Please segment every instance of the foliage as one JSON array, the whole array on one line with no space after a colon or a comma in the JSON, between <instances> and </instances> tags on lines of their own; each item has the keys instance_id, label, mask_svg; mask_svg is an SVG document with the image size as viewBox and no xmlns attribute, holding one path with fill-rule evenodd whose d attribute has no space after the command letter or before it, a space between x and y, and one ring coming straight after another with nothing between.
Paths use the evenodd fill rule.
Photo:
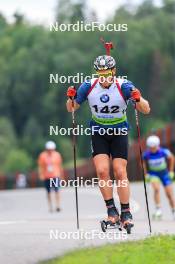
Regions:
<instances>
[{"instance_id":1,"label":"foliage","mask_svg":"<svg viewBox=\"0 0 175 264\"><path fill-rule=\"evenodd\" d=\"M25 21L25 17L20 14L15 14L16 21L12 24L7 22L1 13L0 18L0 117L5 117L11 128L0 122L0 135L1 149L0 156L2 171L6 157L3 161L3 152L5 153L4 157L8 156L9 150L13 151L10 158L15 156L13 150L16 152L16 148L25 149L26 153L34 160L42 149L45 141L49 139L49 124L67 127L71 126L71 115L65 110L66 92L67 87L74 83L56 84L49 84L49 73L68 76L75 75L79 72L90 76L93 72L93 60L97 55L105 53L99 39L103 35L104 39L111 40L116 44L116 48L113 52L113 56L116 57L119 75L126 75L142 92L144 97L148 98L151 104L151 120L147 117L141 117L142 133L147 133L149 129L163 123L172 121L175 116L174 94L175 80L174 70L175 66L175 40L174 27L175 21L173 12L174 0L165 0L162 7L155 7L151 0L146 0L136 9L123 6L106 22L128 24L128 32L102 32L98 31L92 32L51 32L44 26L32 25ZM69 0L60 2L61 8L54 11L58 20L66 23L81 20L86 21L87 17L93 17L87 12L85 0L75 3ZM60 137L55 137L58 147L66 162L71 159L70 150L70 136ZM82 158L90 156L90 146L87 142L86 136L80 136L79 141L78 157ZM77 113L77 123L87 126L90 115L86 104ZM133 110L130 108L129 119L134 128L134 119ZM135 136L135 129L130 135ZM32 167L37 166L34 161ZM153 123L152 120L159 120Z\"/></svg>"},{"instance_id":2,"label":"foliage","mask_svg":"<svg viewBox=\"0 0 175 264\"><path fill-rule=\"evenodd\" d=\"M5 172L8 173L20 172L25 173L29 171L27 170L30 170L32 165L32 161L30 156L26 153L26 151L18 149L14 149L12 150L11 150L6 160L5 165Z\"/></svg>"}]
</instances>

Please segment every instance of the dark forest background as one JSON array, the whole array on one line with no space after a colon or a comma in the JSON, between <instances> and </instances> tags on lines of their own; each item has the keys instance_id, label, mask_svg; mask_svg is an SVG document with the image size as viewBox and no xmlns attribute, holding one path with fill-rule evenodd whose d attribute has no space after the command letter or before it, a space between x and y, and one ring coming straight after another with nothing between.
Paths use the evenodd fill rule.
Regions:
<instances>
[{"instance_id":1,"label":"dark forest background","mask_svg":"<svg viewBox=\"0 0 175 264\"><path fill-rule=\"evenodd\" d=\"M50 32L46 26L34 25L27 21L22 14L14 13L14 23L9 23L4 16L0 14L0 147L0 173L9 173L17 171L26 171L36 167L36 160L39 153L43 148L45 143L49 138L49 125L56 125L66 127L71 127L71 116L66 111L65 107L67 84L49 84L49 73L56 73L63 75L76 75L78 71L88 75L93 73L93 62L96 56L105 53L104 49L99 40L102 35L106 41L113 41L116 47L111 53L117 59L118 75L127 76L142 92L143 96L150 101L152 111L150 116L141 117L142 136L152 130L162 127L175 119L175 0L164 0L162 7L156 7L151 0L147 0L136 8L129 6L122 6L116 10L114 15L104 23L128 24L128 31L124 32ZM70 1L60 0L55 11L55 20L61 23L74 23L78 21L88 22L97 20L95 12L87 9L85 1L80 1L76 4ZM63 155L65 164L72 160L71 137L56 136L51 138L56 142L59 150ZM86 136L79 136L78 141L78 155L79 159L90 157L90 143ZM83 108L77 112L77 123L87 126L90 114L86 103ZM130 135L132 141L136 135L135 131L133 110L130 106L129 113L129 118L132 128Z\"/></svg>"}]
</instances>

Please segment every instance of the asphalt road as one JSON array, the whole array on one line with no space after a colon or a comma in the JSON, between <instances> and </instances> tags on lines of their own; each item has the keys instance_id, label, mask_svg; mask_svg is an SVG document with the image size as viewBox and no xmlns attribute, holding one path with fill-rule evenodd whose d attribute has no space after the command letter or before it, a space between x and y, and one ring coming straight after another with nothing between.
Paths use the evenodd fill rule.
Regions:
<instances>
[{"instance_id":1,"label":"asphalt road","mask_svg":"<svg viewBox=\"0 0 175 264\"><path fill-rule=\"evenodd\" d=\"M47 207L45 189L35 189L0 191L0 263L13 264L33 264L43 260L49 259L62 254L73 249L87 246L91 246L137 239L143 238L149 235L149 231L145 203L143 186L141 183L131 184L131 205L133 213L135 226L131 235L126 237L125 231L119 232L116 230L109 230L105 236L101 231L99 221L105 217L106 210L98 188L79 188L79 195L80 227L81 231L77 234L76 225L75 202L75 193L73 188L62 189L62 209L60 213L55 212L49 213ZM175 226L167 200L162 190L162 195L163 217L162 221L152 221L153 233L175 233ZM150 187L148 190L151 214L153 213L154 207L152 200L152 193Z\"/></svg>"}]
</instances>

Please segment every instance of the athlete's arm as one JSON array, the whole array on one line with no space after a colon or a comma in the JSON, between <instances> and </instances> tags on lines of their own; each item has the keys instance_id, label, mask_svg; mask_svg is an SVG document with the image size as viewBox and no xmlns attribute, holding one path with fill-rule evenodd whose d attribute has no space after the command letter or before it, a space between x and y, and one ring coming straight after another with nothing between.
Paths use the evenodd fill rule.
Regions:
<instances>
[{"instance_id":1,"label":"athlete's arm","mask_svg":"<svg viewBox=\"0 0 175 264\"><path fill-rule=\"evenodd\" d=\"M69 98L66 103L67 110L68 112L72 112L74 108L74 112L75 111L81 106L78 104L77 104L75 100L73 102L72 99Z\"/></svg>"},{"instance_id":2,"label":"athlete's arm","mask_svg":"<svg viewBox=\"0 0 175 264\"><path fill-rule=\"evenodd\" d=\"M144 174L145 176L148 172L147 171L147 166L145 160L143 160L143 162Z\"/></svg>"},{"instance_id":3,"label":"athlete's arm","mask_svg":"<svg viewBox=\"0 0 175 264\"><path fill-rule=\"evenodd\" d=\"M39 178L40 180L44 180L44 177L43 172L41 166L38 167L38 172Z\"/></svg>"},{"instance_id":4,"label":"athlete's arm","mask_svg":"<svg viewBox=\"0 0 175 264\"><path fill-rule=\"evenodd\" d=\"M146 100L142 97L140 97L140 101L138 102L136 102L136 106L137 110L144 114L149 114L150 112L150 107L148 101Z\"/></svg>"},{"instance_id":5,"label":"athlete's arm","mask_svg":"<svg viewBox=\"0 0 175 264\"><path fill-rule=\"evenodd\" d=\"M59 155L60 157L60 171L61 173L60 177L63 181L64 179L64 175L63 162L61 154Z\"/></svg>"},{"instance_id":6,"label":"athlete's arm","mask_svg":"<svg viewBox=\"0 0 175 264\"><path fill-rule=\"evenodd\" d=\"M131 90L131 98L135 100L136 104L136 109L142 113L145 114L149 114L150 112L150 107L148 101L144 99L141 95L140 91L136 88L133 88L132 92Z\"/></svg>"},{"instance_id":7,"label":"athlete's arm","mask_svg":"<svg viewBox=\"0 0 175 264\"><path fill-rule=\"evenodd\" d=\"M91 82L89 81L84 82L82 85L81 84L77 91L75 89L75 93L70 93L74 91L73 90L69 92L70 87L69 89L68 87L67 96L69 97L74 96L74 104L72 103L72 99L70 98L68 99L66 104L67 110L68 112L72 112L74 108L74 111L76 111L80 106L87 98L89 89L91 88Z\"/></svg>"},{"instance_id":8,"label":"athlete's arm","mask_svg":"<svg viewBox=\"0 0 175 264\"><path fill-rule=\"evenodd\" d=\"M174 166L175 164L174 155L171 153L167 158L169 162L169 170L170 172L174 172Z\"/></svg>"},{"instance_id":9,"label":"athlete's arm","mask_svg":"<svg viewBox=\"0 0 175 264\"><path fill-rule=\"evenodd\" d=\"M44 180L43 165L43 156L44 155L40 154L38 160L38 175L40 180Z\"/></svg>"},{"instance_id":10,"label":"athlete's arm","mask_svg":"<svg viewBox=\"0 0 175 264\"><path fill-rule=\"evenodd\" d=\"M150 110L150 107L148 101L144 99L141 95L140 91L136 88L135 88L134 84L130 81L129 80L125 80L121 86L122 92L124 96L126 101L130 99L132 99L136 102L136 106L137 110L145 114L149 114Z\"/></svg>"},{"instance_id":11,"label":"athlete's arm","mask_svg":"<svg viewBox=\"0 0 175 264\"><path fill-rule=\"evenodd\" d=\"M142 157L143 161L143 165L144 173L145 177L148 172L147 165L146 159L147 161L146 157L146 155L147 157L146 152L144 152Z\"/></svg>"},{"instance_id":12,"label":"athlete's arm","mask_svg":"<svg viewBox=\"0 0 175 264\"><path fill-rule=\"evenodd\" d=\"M146 155L147 157L146 152L144 152L142 159L143 157L143 163L144 175L146 182L149 182L150 180L150 176L148 170L149 170L148 167L147 160Z\"/></svg>"}]
</instances>

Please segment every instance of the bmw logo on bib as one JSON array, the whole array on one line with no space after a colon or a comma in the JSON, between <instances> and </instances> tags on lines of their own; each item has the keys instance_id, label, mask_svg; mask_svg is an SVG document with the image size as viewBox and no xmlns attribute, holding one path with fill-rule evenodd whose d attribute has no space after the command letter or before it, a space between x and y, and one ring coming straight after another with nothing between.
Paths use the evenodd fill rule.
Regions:
<instances>
[{"instance_id":1,"label":"bmw logo on bib","mask_svg":"<svg viewBox=\"0 0 175 264\"><path fill-rule=\"evenodd\" d=\"M109 96L107 94L103 94L100 98L101 102L106 103L109 101Z\"/></svg>"}]
</instances>

